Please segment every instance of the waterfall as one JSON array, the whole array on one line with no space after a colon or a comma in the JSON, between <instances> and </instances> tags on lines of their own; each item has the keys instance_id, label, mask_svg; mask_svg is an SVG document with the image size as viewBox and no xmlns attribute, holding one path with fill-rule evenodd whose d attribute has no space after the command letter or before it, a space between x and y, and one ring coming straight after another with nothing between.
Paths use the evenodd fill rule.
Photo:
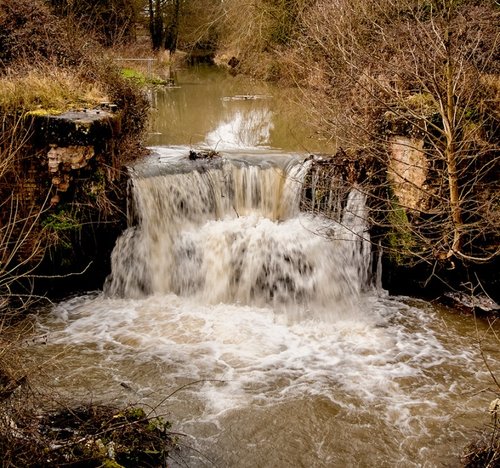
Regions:
<instances>
[{"instance_id":1,"label":"waterfall","mask_svg":"<svg viewBox=\"0 0 500 468\"><path fill-rule=\"evenodd\" d=\"M349 192L340 220L300 212L300 203L308 162L291 159L285 164L260 163L227 159L218 164L194 165L189 169L132 175L132 213L130 225L117 242L112 255L112 272L105 287L107 294L129 297L172 293L212 304L225 303L284 306L298 306L305 314L309 309L328 308L335 304L347 310L368 283L370 245L367 232L365 198L356 188Z\"/></svg>"}]
</instances>

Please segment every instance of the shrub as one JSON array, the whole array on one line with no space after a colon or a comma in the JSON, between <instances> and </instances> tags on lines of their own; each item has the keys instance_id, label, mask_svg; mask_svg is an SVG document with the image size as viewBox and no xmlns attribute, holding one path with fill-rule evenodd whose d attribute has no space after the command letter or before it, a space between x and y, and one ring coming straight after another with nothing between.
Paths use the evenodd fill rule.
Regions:
<instances>
[{"instance_id":1,"label":"shrub","mask_svg":"<svg viewBox=\"0 0 500 468\"><path fill-rule=\"evenodd\" d=\"M0 71L16 63L24 62L31 65L40 61L47 61L54 64L67 66L80 63L86 50L81 47L83 42L80 42L79 47L75 47L74 40L75 36L69 32L41 1L23 0L1 0L0 5Z\"/></svg>"}]
</instances>

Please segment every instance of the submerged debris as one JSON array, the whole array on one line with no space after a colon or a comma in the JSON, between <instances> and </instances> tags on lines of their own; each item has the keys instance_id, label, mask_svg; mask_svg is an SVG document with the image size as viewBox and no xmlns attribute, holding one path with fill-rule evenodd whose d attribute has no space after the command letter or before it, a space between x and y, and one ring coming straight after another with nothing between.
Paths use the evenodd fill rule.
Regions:
<instances>
[{"instance_id":1,"label":"submerged debris","mask_svg":"<svg viewBox=\"0 0 500 468\"><path fill-rule=\"evenodd\" d=\"M270 99L273 97L270 95L252 95L244 94L246 95L241 95L227 96L222 98L223 101L233 101L264 100Z\"/></svg>"},{"instance_id":2,"label":"submerged debris","mask_svg":"<svg viewBox=\"0 0 500 468\"><path fill-rule=\"evenodd\" d=\"M481 467L496 468L500 467L500 420L499 416L500 410L500 398L496 397L490 404L488 409L492 419L490 425L488 425L478 439L467 446L464 451L461 460L464 466L468 468L479 468Z\"/></svg>"},{"instance_id":3,"label":"submerged debris","mask_svg":"<svg viewBox=\"0 0 500 468\"><path fill-rule=\"evenodd\" d=\"M200 150L198 151L192 150L189 151L189 156L188 156L190 160L207 159L211 159L220 157L220 153L214 150Z\"/></svg>"},{"instance_id":4,"label":"submerged debris","mask_svg":"<svg viewBox=\"0 0 500 468\"><path fill-rule=\"evenodd\" d=\"M483 467L496 468L500 467L500 428L495 424L490 430L486 431L474 442L467 446L461 459L463 466L467 468L478 468Z\"/></svg>"},{"instance_id":5,"label":"submerged debris","mask_svg":"<svg viewBox=\"0 0 500 468\"><path fill-rule=\"evenodd\" d=\"M443 301L466 312L472 312L489 314L500 313L500 306L489 297L483 294L476 295L472 295L462 292L446 292L444 294Z\"/></svg>"}]
</instances>

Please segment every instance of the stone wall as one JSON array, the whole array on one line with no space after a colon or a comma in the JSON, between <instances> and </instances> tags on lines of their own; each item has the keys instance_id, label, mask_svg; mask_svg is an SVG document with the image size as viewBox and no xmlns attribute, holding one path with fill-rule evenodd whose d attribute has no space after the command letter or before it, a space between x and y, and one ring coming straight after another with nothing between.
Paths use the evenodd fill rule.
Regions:
<instances>
[{"instance_id":1,"label":"stone wall","mask_svg":"<svg viewBox=\"0 0 500 468\"><path fill-rule=\"evenodd\" d=\"M31 113L24 118L27 137L19 153L16 180L11 180L12 188L16 200L20 200L19 209L33 218L30 234L19 250L16 261L21 263L28 259L26 265L29 269L36 267L36 276L47 276L48 279L37 279L34 287L37 294L54 297L82 290L100 288L109 270L109 258L116 238L125 227L126 197L126 174L121 166L118 150L122 136L120 127L121 115L111 107L53 115ZM37 254L33 255L34 244L38 245ZM3 218L9 218L7 206Z\"/></svg>"},{"instance_id":2,"label":"stone wall","mask_svg":"<svg viewBox=\"0 0 500 468\"><path fill-rule=\"evenodd\" d=\"M426 182L428 175L429 164L426 156L423 150L424 141L420 139L411 138L403 136L394 136L389 141L389 160L387 172L388 179L392 190L398 201L401 206L408 210L419 210L426 206L429 198Z\"/></svg>"}]
</instances>

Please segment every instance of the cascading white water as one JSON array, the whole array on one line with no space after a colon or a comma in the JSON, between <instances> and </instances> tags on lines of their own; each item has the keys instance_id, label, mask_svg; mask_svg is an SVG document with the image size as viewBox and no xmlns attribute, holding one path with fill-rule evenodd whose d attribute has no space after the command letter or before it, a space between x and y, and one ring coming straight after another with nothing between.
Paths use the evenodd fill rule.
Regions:
<instances>
[{"instance_id":1,"label":"cascading white water","mask_svg":"<svg viewBox=\"0 0 500 468\"><path fill-rule=\"evenodd\" d=\"M205 303L233 303L259 305L298 306L306 314L313 306L315 313L334 304L338 314L349 313L361 290L367 285L370 251L367 231L364 196L354 188L349 195L340 222L300 213L299 209L302 186L308 163L294 159L284 165L249 163L227 160L222 163L200 167L194 164L191 170L152 176L136 175L133 179L133 203L137 224L129 227L119 240L112 255L112 274L107 283L107 294L131 297L172 292L179 295L194 297Z\"/></svg>"}]
</instances>

